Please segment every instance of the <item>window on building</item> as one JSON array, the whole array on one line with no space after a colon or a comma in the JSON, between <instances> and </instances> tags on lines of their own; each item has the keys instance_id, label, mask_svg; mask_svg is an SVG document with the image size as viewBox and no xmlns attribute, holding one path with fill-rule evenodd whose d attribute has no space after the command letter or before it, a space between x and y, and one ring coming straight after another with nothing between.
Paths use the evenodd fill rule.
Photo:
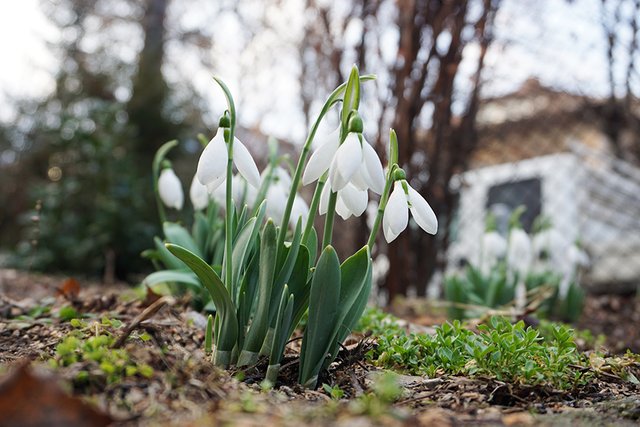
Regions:
<instances>
[{"instance_id":1,"label":"window on building","mask_svg":"<svg viewBox=\"0 0 640 427\"><path fill-rule=\"evenodd\" d=\"M540 215L542 210L541 189L541 181L538 177L529 179L512 181L496 185L489 188L487 200L487 210L495 215L498 225L498 229L501 233L506 234L508 226L508 221L511 214L518 206L523 205L527 208L521 217L521 222L525 231L530 232L535 218Z\"/></svg>"}]
</instances>

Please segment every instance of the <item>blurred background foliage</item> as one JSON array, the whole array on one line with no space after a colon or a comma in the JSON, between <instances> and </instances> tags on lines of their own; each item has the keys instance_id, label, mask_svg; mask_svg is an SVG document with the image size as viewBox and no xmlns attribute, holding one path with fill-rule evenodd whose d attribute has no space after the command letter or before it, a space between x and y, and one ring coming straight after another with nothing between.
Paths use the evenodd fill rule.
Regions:
<instances>
[{"instance_id":1,"label":"blurred background foliage","mask_svg":"<svg viewBox=\"0 0 640 427\"><path fill-rule=\"evenodd\" d=\"M102 275L105 279L128 278L148 267L138 255L160 231L151 193L151 156L164 141L178 138L182 143L171 159L183 183L190 183L198 148L196 134L212 135L224 101L211 82L211 73L223 76L233 91L240 110L238 134L258 159L266 157L267 134L282 139L283 150L297 158L297 149L326 94L344 79L353 62L365 73L375 73L379 79L364 89L363 109L366 136L384 158L389 127L395 127L401 144L400 160L414 187L430 202L439 218L441 231L435 239L412 228L387 247L379 240L374 256L382 255L378 277L386 298L408 293L423 295L456 261L449 253L465 214L483 219L489 208L482 200L476 211L460 210L460 199L471 184L462 179L464 171L489 164L517 164L521 160L565 150L566 141L585 138L583 133L568 130L567 120L595 127L608 148L606 156L637 166L640 155L640 72L640 0L544 0L536 3L513 0L353 0L338 2L319 0L253 0L208 2L201 0L56 0L37 3L55 37L47 37L46 52L55 59L47 89L38 96L4 96L12 111L0 117L0 167L3 178L0 182L0 245L9 255L3 262L23 268ZM337 225L339 253L352 252L368 235L367 215ZM2 4L8 13L16 6ZM517 172L506 181L518 181Z\"/></svg>"}]
</instances>

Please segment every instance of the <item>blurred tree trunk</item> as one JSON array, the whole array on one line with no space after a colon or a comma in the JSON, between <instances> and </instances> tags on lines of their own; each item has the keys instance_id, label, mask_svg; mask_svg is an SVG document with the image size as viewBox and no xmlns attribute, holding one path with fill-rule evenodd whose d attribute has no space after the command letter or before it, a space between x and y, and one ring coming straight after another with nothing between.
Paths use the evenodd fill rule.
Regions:
<instances>
[{"instance_id":1,"label":"blurred tree trunk","mask_svg":"<svg viewBox=\"0 0 640 427\"><path fill-rule=\"evenodd\" d=\"M405 295L410 285L414 284L417 295L424 296L430 279L437 270L444 271L451 222L456 206L456 195L449 185L451 177L464 170L476 142L475 122L485 53L492 39L490 28L498 5L496 1L484 0L482 15L472 26L480 48L471 91L466 100L463 113L455 117L452 108L455 97L455 81L462 58L462 52L469 41L462 36L467 24L469 1L454 2L402 0L398 2L398 26L401 30L397 62L394 68L394 93L397 97L397 104L392 126L397 132L400 145L398 162L407 172L413 187L428 200L439 218L439 232L436 238L426 235L422 231L402 233L389 247L390 268L385 285L390 302L396 295ZM419 132L419 119L424 106L432 103L431 127L425 132ZM448 48L443 51L436 41L445 33L450 39ZM424 153L427 157L428 171L424 163L415 161L416 153ZM430 43L425 43L425 32L429 34ZM431 86L428 81L436 81ZM429 176L423 178L425 171Z\"/></svg>"},{"instance_id":2,"label":"blurred tree trunk","mask_svg":"<svg viewBox=\"0 0 640 427\"><path fill-rule=\"evenodd\" d=\"M606 54L608 70L609 95L606 103L602 106L592 102L591 108L595 110L596 116L601 119L603 131L608 137L615 155L622 159L640 164L640 116L637 112L637 105L640 95L634 90L633 79L640 74L640 0L614 0L610 1L602 0L601 7L601 24L606 40ZM624 10L630 11L624 14Z\"/></svg>"},{"instance_id":3,"label":"blurred tree trunk","mask_svg":"<svg viewBox=\"0 0 640 427\"><path fill-rule=\"evenodd\" d=\"M142 22L142 27L144 34L144 45L139 55L136 74L133 78L133 86L132 95L127 107L130 123L133 127L135 132L135 150L143 164L151 164L151 160L155 152L160 145L175 136L174 129L164 116L163 111L169 94L168 87L162 73L165 51L165 22L169 0L146 0Z\"/></svg>"},{"instance_id":4,"label":"blurred tree trunk","mask_svg":"<svg viewBox=\"0 0 640 427\"><path fill-rule=\"evenodd\" d=\"M440 228L437 238L410 228L385 249L391 265L385 286L390 300L414 287L418 295L423 295L434 272L444 269L451 221L458 197L449 186L451 177L464 170L476 140L475 121L485 53L492 39L492 23L500 0L441 0L351 1L347 10L329 6L317 6L313 0L307 0L307 20L301 49L303 100L306 115L310 112L311 100L332 89L341 79L353 60L357 62L362 72L378 74L376 109L373 118L366 117L365 135L376 135L373 143L380 155L385 155L389 127L394 127L399 139L399 164L405 169L413 187L429 201L439 218ZM463 90L456 84L464 49L470 45L479 46L478 55L474 57L476 69L467 77L470 82ZM358 244L367 234L366 220L362 216L356 229L349 228L350 245ZM396 60L391 60L382 53L389 51L389 33L392 28L397 33ZM385 245L377 245L377 251L384 251Z\"/></svg>"}]
</instances>

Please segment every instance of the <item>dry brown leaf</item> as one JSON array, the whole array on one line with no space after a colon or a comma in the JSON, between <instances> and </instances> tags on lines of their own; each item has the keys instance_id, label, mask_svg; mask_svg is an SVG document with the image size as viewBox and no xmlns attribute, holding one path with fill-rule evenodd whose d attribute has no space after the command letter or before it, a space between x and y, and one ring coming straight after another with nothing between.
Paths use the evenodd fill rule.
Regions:
<instances>
[{"instance_id":1,"label":"dry brown leaf","mask_svg":"<svg viewBox=\"0 0 640 427\"><path fill-rule=\"evenodd\" d=\"M0 382L0 427L41 427L95 427L106 426L114 421L111 417L100 412L79 399L68 395L62 390L53 376L39 373L30 368L28 362L20 363L10 372L4 376Z\"/></svg>"},{"instance_id":2,"label":"dry brown leaf","mask_svg":"<svg viewBox=\"0 0 640 427\"><path fill-rule=\"evenodd\" d=\"M56 294L63 297L67 300L71 302L75 302L79 296L80 290L80 285L78 281L74 278L69 278L64 280L61 286L56 289Z\"/></svg>"}]
</instances>

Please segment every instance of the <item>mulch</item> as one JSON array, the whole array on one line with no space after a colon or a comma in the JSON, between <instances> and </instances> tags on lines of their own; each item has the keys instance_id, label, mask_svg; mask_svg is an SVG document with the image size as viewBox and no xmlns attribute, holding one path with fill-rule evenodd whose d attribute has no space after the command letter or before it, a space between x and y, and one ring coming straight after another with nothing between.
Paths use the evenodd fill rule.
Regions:
<instances>
[{"instance_id":1,"label":"mulch","mask_svg":"<svg viewBox=\"0 0 640 427\"><path fill-rule=\"evenodd\" d=\"M261 384L265 361L251 368L226 372L213 367L203 349L205 317L190 309L188 298L159 300L157 295L149 294L144 299L125 284L106 286L78 279L79 291L66 289L67 277L20 273L13 270L0 270L0 372L7 371L0 381L0 406L10 398L3 394L2 383L25 374L20 369L29 361L36 376L46 383L63 381L72 394L119 425L301 425L428 425L443 426L473 424L496 425L580 425L584 422L632 425L640 416L634 409L640 407L640 394L633 384L598 379L588 387L567 393L536 387L513 386L493 379L454 377L429 378L402 375L398 377L404 392L400 400L382 410L364 406L361 398L371 387L379 370L363 362L363 355L372 343L369 338L357 337L345 347L331 370L323 374L322 382L340 387L345 393L344 399L334 401L322 390L305 390L295 384L297 369L295 352L300 340L292 342L280 381L273 390L264 390ZM90 324L94 322L115 336L126 336L122 343L132 360L149 365L155 370L150 378L133 377L109 384L97 372L90 382L77 383L78 370L92 371L90 364L76 364L51 371L45 362L55 355L56 347L73 328L69 323L56 317L60 307L71 306ZM640 312L638 300L621 297L599 297L589 301L579 327L589 327L596 334L605 332L611 351L622 351L626 347L639 352L640 332L631 327ZM438 314L418 313L419 323L431 324L439 319ZM123 326L117 329L100 323L103 317L121 321ZM151 336L149 340L134 339L143 332ZM626 323L631 325L620 334L617 328ZM48 311L30 316L44 305Z\"/></svg>"}]
</instances>

